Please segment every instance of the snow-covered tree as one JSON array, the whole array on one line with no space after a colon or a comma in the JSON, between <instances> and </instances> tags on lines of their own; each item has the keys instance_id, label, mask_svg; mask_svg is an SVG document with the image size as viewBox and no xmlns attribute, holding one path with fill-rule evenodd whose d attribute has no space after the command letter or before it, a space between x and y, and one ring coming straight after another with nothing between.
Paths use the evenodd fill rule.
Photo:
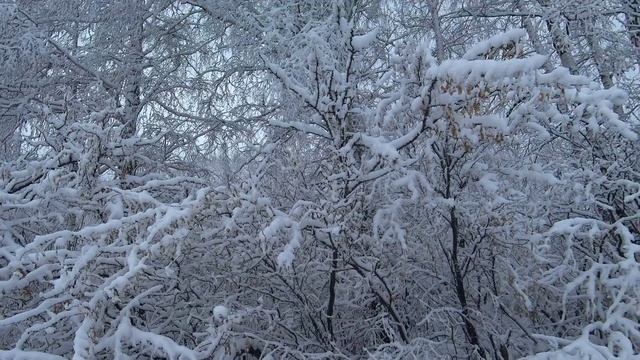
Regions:
<instances>
[{"instance_id":1,"label":"snow-covered tree","mask_svg":"<svg viewBox=\"0 0 640 360\"><path fill-rule=\"evenodd\" d=\"M171 359L359 359L450 358L481 359L624 359L640 357L640 189L637 105L637 3L627 0L573 2L565 0L497 1L300 1L116 0L5 1L0 13L0 359L166 358Z\"/></svg>"}]
</instances>

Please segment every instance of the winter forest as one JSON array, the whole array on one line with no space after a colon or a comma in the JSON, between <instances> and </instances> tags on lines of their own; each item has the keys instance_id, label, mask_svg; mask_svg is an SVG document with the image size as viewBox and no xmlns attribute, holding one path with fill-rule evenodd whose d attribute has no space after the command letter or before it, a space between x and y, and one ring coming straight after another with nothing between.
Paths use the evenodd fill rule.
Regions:
<instances>
[{"instance_id":1,"label":"winter forest","mask_svg":"<svg viewBox=\"0 0 640 360\"><path fill-rule=\"evenodd\" d=\"M0 360L120 359L225 360L344 359L493 359L497 360L640 359L640 0L1 0L0 5Z\"/></svg>"}]
</instances>

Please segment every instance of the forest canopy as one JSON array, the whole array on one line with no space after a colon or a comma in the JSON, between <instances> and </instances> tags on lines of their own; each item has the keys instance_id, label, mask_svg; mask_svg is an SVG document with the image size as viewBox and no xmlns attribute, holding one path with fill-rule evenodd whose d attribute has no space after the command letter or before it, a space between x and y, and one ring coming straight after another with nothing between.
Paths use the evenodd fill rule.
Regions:
<instances>
[{"instance_id":1,"label":"forest canopy","mask_svg":"<svg viewBox=\"0 0 640 360\"><path fill-rule=\"evenodd\" d=\"M579 360L640 359L640 0L56 0L7 0L0 2L0 360L111 359L482 359Z\"/></svg>"}]
</instances>

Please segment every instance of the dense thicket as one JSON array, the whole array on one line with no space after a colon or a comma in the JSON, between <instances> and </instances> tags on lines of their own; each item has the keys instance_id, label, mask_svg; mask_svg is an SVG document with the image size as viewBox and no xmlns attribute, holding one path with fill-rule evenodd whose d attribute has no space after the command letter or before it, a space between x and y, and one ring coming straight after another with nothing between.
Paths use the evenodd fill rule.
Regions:
<instances>
[{"instance_id":1,"label":"dense thicket","mask_svg":"<svg viewBox=\"0 0 640 360\"><path fill-rule=\"evenodd\" d=\"M640 147L639 140L640 2L636 0L577 1L569 0L424 1L334 0L212 1L208 0L13 0L0 2L0 359L516 359L640 359Z\"/></svg>"}]
</instances>

